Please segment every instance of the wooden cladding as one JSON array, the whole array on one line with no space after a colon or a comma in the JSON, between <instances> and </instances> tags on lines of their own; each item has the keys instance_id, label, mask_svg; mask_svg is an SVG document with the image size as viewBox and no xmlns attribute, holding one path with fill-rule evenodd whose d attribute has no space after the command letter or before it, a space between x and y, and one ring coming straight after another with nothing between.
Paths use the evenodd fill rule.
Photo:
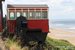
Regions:
<instances>
[{"instance_id":1,"label":"wooden cladding","mask_svg":"<svg viewBox=\"0 0 75 50\"><path fill-rule=\"evenodd\" d=\"M22 10L20 9L15 9L18 10Z\"/></svg>"},{"instance_id":2,"label":"wooden cladding","mask_svg":"<svg viewBox=\"0 0 75 50\"><path fill-rule=\"evenodd\" d=\"M40 9L35 9L38 10L42 10Z\"/></svg>"},{"instance_id":3,"label":"wooden cladding","mask_svg":"<svg viewBox=\"0 0 75 50\"><path fill-rule=\"evenodd\" d=\"M27 9L22 9L25 10L29 10Z\"/></svg>"},{"instance_id":4,"label":"wooden cladding","mask_svg":"<svg viewBox=\"0 0 75 50\"><path fill-rule=\"evenodd\" d=\"M14 9L8 9L11 10L16 10Z\"/></svg>"},{"instance_id":5,"label":"wooden cladding","mask_svg":"<svg viewBox=\"0 0 75 50\"><path fill-rule=\"evenodd\" d=\"M48 10L46 9L41 9L44 10Z\"/></svg>"},{"instance_id":6,"label":"wooden cladding","mask_svg":"<svg viewBox=\"0 0 75 50\"><path fill-rule=\"evenodd\" d=\"M33 9L28 9L31 10L35 10Z\"/></svg>"}]
</instances>

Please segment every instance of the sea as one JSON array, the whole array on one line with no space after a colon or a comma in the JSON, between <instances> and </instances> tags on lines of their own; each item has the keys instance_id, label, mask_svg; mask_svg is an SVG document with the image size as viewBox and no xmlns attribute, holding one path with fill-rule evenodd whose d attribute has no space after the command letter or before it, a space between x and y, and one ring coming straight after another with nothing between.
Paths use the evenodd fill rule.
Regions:
<instances>
[{"instance_id":1,"label":"sea","mask_svg":"<svg viewBox=\"0 0 75 50\"><path fill-rule=\"evenodd\" d=\"M75 33L75 20L49 20L49 28L59 29L60 30L67 31Z\"/></svg>"}]
</instances>

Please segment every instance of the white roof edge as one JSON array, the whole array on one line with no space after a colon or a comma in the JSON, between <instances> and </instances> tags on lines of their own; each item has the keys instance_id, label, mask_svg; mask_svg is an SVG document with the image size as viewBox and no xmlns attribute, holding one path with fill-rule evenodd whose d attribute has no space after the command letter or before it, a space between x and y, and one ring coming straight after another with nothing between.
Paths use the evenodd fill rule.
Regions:
<instances>
[{"instance_id":1,"label":"white roof edge","mask_svg":"<svg viewBox=\"0 0 75 50\"><path fill-rule=\"evenodd\" d=\"M46 4L7 4L7 7L48 7L48 5Z\"/></svg>"}]
</instances>

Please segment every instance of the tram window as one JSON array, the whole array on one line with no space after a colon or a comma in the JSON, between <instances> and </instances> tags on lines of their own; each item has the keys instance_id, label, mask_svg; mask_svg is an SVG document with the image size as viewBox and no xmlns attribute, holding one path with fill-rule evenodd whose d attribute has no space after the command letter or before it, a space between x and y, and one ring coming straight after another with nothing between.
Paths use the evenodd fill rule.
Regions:
<instances>
[{"instance_id":1,"label":"tram window","mask_svg":"<svg viewBox=\"0 0 75 50\"><path fill-rule=\"evenodd\" d=\"M17 12L16 15L16 17L20 17L21 13L22 12Z\"/></svg>"},{"instance_id":2,"label":"tram window","mask_svg":"<svg viewBox=\"0 0 75 50\"><path fill-rule=\"evenodd\" d=\"M43 11L42 14L42 19L47 19L47 11Z\"/></svg>"},{"instance_id":3,"label":"tram window","mask_svg":"<svg viewBox=\"0 0 75 50\"><path fill-rule=\"evenodd\" d=\"M35 16L34 12L30 12L29 15L29 19L34 19L35 17Z\"/></svg>"},{"instance_id":4,"label":"tram window","mask_svg":"<svg viewBox=\"0 0 75 50\"><path fill-rule=\"evenodd\" d=\"M41 12L36 12L36 19L41 19Z\"/></svg>"},{"instance_id":5,"label":"tram window","mask_svg":"<svg viewBox=\"0 0 75 50\"><path fill-rule=\"evenodd\" d=\"M30 13L30 17L32 17L32 13Z\"/></svg>"},{"instance_id":6,"label":"tram window","mask_svg":"<svg viewBox=\"0 0 75 50\"><path fill-rule=\"evenodd\" d=\"M28 18L28 12L23 12L23 16L27 18Z\"/></svg>"},{"instance_id":7,"label":"tram window","mask_svg":"<svg viewBox=\"0 0 75 50\"><path fill-rule=\"evenodd\" d=\"M15 19L15 12L9 12L9 19Z\"/></svg>"}]
</instances>

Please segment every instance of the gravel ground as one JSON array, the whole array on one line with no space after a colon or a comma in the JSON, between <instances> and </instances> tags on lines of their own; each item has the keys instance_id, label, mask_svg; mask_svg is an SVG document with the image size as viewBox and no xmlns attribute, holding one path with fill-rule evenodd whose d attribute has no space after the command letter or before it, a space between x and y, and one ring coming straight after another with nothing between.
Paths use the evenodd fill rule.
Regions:
<instances>
[{"instance_id":1,"label":"gravel ground","mask_svg":"<svg viewBox=\"0 0 75 50\"><path fill-rule=\"evenodd\" d=\"M1 32L0 35L0 50L8 50L5 46L4 42L1 38Z\"/></svg>"}]
</instances>

